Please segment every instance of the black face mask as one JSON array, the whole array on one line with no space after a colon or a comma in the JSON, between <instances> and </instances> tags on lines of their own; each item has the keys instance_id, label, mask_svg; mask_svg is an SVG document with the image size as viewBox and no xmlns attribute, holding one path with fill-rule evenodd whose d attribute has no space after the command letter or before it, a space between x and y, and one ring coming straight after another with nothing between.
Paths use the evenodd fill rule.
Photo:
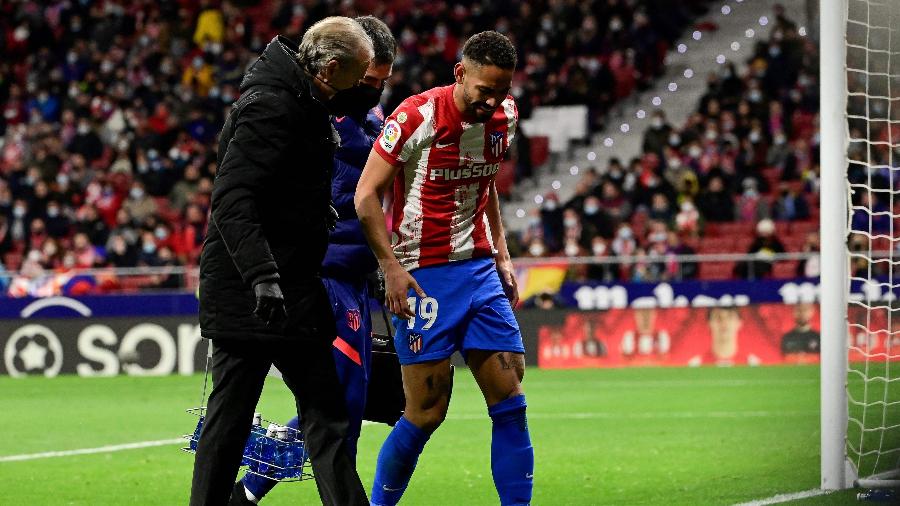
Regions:
<instances>
[{"instance_id":1,"label":"black face mask","mask_svg":"<svg viewBox=\"0 0 900 506\"><path fill-rule=\"evenodd\" d=\"M332 115L336 116L365 117L369 110L378 105L384 88L383 87L377 88L364 84L358 84L350 88L343 90L339 90L326 104Z\"/></svg>"}]
</instances>

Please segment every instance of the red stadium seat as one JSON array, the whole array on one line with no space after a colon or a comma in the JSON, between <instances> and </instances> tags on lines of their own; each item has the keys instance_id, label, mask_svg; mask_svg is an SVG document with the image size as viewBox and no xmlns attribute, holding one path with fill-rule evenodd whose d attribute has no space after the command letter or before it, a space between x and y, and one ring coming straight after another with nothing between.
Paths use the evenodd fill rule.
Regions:
<instances>
[{"instance_id":1,"label":"red stadium seat","mask_svg":"<svg viewBox=\"0 0 900 506\"><path fill-rule=\"evenodd\" d=\"M715 237L723 237L732 238L746 236L753 236L754 232L755 224L747 222L724 222L720 223L707 223L704 230L706 236Z\"/></svg>"},{"instance_id":2,"label":"red stadium seat","mask_svg":"<svg viewBox=\"0 0 900 506\"><path fill-rule=\"evenodd\" d=\"M495 182L498 193L501 196L509 196L515 181L515 163L511 161L501 162L500 170L496 176Z\"/></svg>"},{"instance_id":3,"label":"red stadium seat","mask_svg":"<svg viewBox=\"0 0 900 506\"><path fill-rule=\"evenodd\" d=\"M779 279L785 279L796 278L799 261L793 260L789 261L785 261L775 262L772 273L772 277Z\"/></svg>"},{"instance_id":4,"label":"red stadium seat","mask_svg":"<svg viewBox=\"0 0 900 506\"><path fill-rule=\"evenodd\" d=\"M544 136L529 137L530 143L530 151L532 166L536 168L541 166L549 160L549 138Z\"/></svg>"},{"instance_id":5,"label":"red stadium seat","mask_svg":"<svg viewBox=\"0 0 900 506\"><path fill-rule=\"evenodd\" d=\"M4 255L3 259L5 267L7 271L17 271L21 266L23 258L22 252L16 251L11 251Z\"/></svg>"},{"instance_id":6,"label":"red stadium seat","mask_svg":"<svg viewBox=\"0 0 900 506\"><path fill-rule=\"evenodd\" d=\"M734 266L734 262L705 262L700 264L700 279L705 280L729 279L733 277Z\"/></svg>"},{"instance_id":7,"label":"red stadium seat","mask_svg":"<svg viewBox=\"0 0 900 506\"><path fill-rule=\"evenodd\" d=\"M804 236L812 232L817 232L819 229L819 223L816 221L809 220L807 221L800 221L792 222L791 227L791 234L796 235L802 235Z\"/></svg>"}]
</instances>

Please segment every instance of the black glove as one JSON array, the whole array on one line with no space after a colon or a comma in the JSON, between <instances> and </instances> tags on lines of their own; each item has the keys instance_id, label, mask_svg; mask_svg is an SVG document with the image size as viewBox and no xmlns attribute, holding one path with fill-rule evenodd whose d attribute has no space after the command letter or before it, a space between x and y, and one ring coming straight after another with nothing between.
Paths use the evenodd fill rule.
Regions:
<instances>
[{"instance_id":1,"label":"black glove","mask_svg":"<svg viewBox=\"0 0 900 506\"><path fill-rule=\"evenodd\" d=\"M286 313L284 299L282 292L276 280L270 280L257 283L254 287L254 292L257 303L253 315L265 323L267 327L271 327L283 321L286 317Z\"/></svg>"},{"instance_id":2,"label":"black glove","mask_svg":"<svg viewBox=\"0 0 900 506\"><path fill-rule=\"evenodd\" d=\"M327 218L327 226L330 231L334 231L336 227L337 221L339 220L340 216L338 212L333 205L334 204L329 204L329 210Z\"/></svg>"}]
</instances>

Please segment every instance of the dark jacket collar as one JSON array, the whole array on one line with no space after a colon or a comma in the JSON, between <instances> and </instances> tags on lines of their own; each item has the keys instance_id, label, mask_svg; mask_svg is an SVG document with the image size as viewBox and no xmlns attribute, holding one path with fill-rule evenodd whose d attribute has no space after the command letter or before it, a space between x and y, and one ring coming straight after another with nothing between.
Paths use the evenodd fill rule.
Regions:
<instances>
[{"instance_id":1,"label":"dark jacket collar","mask_svg":"<svg viewBox=\"0 0 900 506\"><path fill-rule=\"evenodd\" d=\"M312 84L308 75L301 67L294 56L298 50L297 45L287 38L279 35L273 38L264 50L262 54L246 73L240 85L241 93L253 85L269 85L288 89L299 95L312 95L311 91Z\"/></svg>"}]
</instances>

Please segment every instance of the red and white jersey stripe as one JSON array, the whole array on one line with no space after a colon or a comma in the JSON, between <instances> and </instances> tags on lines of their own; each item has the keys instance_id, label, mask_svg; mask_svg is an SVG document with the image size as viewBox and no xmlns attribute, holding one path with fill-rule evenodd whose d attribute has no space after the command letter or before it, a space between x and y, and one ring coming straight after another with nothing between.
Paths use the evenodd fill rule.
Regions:
<instances>
[{"instance_id":1,"label":"red and white jersey stripe","mask_svg":"<svg viewBox=\"0 0 900 506\"><path fill-rule=\"evenodd\" d=\"M386 161L402 169L395 180L392 234L392 245L396 257L407 270L454 261L493 255L493 244L485 210L490 189L506 152L515 134L518 117L515 101L509 95L490 119L483 123L467 123L453 101L454 84L429 90L406 99L387 120L373 147Z\"/></svg>"}]
</instances>

